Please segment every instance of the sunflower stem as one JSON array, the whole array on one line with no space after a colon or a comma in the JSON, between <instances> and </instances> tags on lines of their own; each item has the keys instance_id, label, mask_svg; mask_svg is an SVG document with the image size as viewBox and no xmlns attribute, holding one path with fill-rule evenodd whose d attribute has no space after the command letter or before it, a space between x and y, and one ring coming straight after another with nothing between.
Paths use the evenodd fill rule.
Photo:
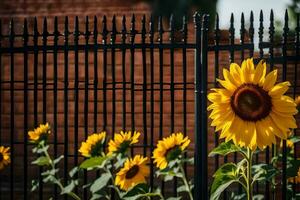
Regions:
<instances>
[{"instance_id":1,"label":"sunflower stem","mask_svg":"<svg viewBox=\"0 0 300 200\"><path fill-rule=\"evenodd\" d=\"M43 142L41 144L42 150L44 154L47 158L49 161L50 165L53 171L54 169L55 171L55 165L49 154L47 150L45 150L45 146ZM57 177L54 175L53 175L56 180L54 184L58 185L61 191L63 191L64 187ZM76 194L72 192L67 192L69 193L65 193L69 196L76 200L81 200L81 198L76 195Z\"/></svg>"},{"instance_id":2,"label":"sunflower stem","mask_svg":"<svg viewBox=\"0 0 300 200\"><path fill-rule=\"evenodd\" d=\"M106 167L104 167L104 170L108 173L109 173L111 181L112 181L112 185L116 184L115 183L114 177L111 172L110 169L109 169ZM113 187L117 193L119 198L120 197L121 197L120 191L117 187Z\"/></svg>"},{"instance_id":3,"label":"sunflower stem","mask_svg":"<svg viewBox=\"0 0 300 200\"><path fill-rule=\"evenodd\" d=\"M188 183L186 176L185 171L183 167L181 161L179 165L182 175L182 180L183 180L185 187L186 185L186 190L189 196L190 200L193 200L193 195L191 191L191 189Z\"/></svg>"},{"instance_id":4,"label":"sunflower stem","mask_svg":"<svg viewBox=\"0 0 300 200\"><path fill-rule=\"evenodd\" d=\"M253 192L252 187L253 187L252 182L252 165L253 153L251 149L249 148L247 148L247 173L246 177L247 177L246 183L247 187L247 200L252 200L253 196Z\"/></svg>"}]
</instances>

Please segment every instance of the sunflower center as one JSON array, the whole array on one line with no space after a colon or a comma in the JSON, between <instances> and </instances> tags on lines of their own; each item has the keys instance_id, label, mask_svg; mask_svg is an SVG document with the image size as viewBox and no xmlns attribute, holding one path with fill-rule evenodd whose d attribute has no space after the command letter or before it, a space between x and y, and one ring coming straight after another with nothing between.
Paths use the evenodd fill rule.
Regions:
<instances>
[{"instance_id":1,"label":"sunflower center","mask_svg":"<svg viewBox=\"0 0 300 200\"><path fill-rule=\"evenodd\" d=\"M101 141L98 142L91 147L91 153L90 153L92 157L99 156L100 156L103 149L102 148L103 146Z\"/></svg>"},{"instance_id":2,"label":"sunflower center","mask_svg":"<svg viewBox=\"0 0 300 200\"><path fill-rule=\"evenodd\" d=\"M180 146L177 145L175 146L174 147L167 150L165 154L166 156L166 158L168 162L174 160L179 157L182 152Z\"/></svg>"},{"instance_id":3,"label":"sunflower center","mask_svg":"<svg viewBox=\"0 0 300 200\"><path fill-rule=\"evenodd\" d=\"M4 157L2 153L0 153L0 163L4 158Z\"/></svg>"},{"instance_id":4,"label":"sunflower center","mask_svg":"<svg viewBox=\"0 0 300 200\"><path fill-rule=\"evenodd\" d=\"M130 179L134 177L138 172L139 170L139 166L137 165L135 165L131 167L127 172L125 177L127 178L125 179Z\"/></svg>"},{"instance_id":5,"label":"sunflower center","mask_svg":"<svg viewBox=\"0 0 300 200\"><path fill-rule=\"evenodd\" d=\"M234 112L242 119L248 121L257 121L262 119L268 116L271 110L272 105L271 100L271 98L265 90L257 85L251 84L244 84L237 88L236 90L233 94L231 98L231 106Z\"/></svg>"}]
</instances>

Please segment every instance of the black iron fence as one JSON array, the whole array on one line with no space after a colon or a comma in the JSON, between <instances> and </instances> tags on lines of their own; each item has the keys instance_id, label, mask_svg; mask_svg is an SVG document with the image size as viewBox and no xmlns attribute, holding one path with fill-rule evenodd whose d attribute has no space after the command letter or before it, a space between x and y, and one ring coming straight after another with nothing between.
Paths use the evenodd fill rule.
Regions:
<instances>
[{"instance_id":1,"label":"black iron fence","mask_svg":"<svg viewBox=\"0 0 300 200\"><path fill-rule=\"evenodd\" d=\"M241 27L236 30L234 26L234 15L231 16L229 30L220 30L217 16L214 30L209 30L208 24L209 16L196 14L193 20L183 17L182 29L175 30L172 16L168 21L169 25L166 29L166 19L155 19L143 16L139 18L131 16L130 27L126 25L126 18L111 17L111 24L104 15L100 23L97 17L92 18L86 17L81 23L77 16L71 23L68 17L64 19L43 19L43 30L38 30L38 19L25 19L22 32L16 28L13 19L9 25L9 34L3 34L3 26L0 21L0 97L1 101L0 112L0 145L11 146L11 166L0 174L0 199L23 199L34 198L43 199L54 193L54 199L58 198L57 188L44 185L39 174L39 170L30 165L32 159L31 146L28 142L27 131L44 122L51 122L53 134L50 139L53 156L63 154L65 158L61 165L64 182L68 181L68 169L84 160L78 153L79 144L91 133L106 130L110 138L118 130L138 130L143 133L141 142L132 148L132 153L141 153L150 157L157 140L175 131L181 131L192 138L192 144L188 155L195 157L195 167L186 166L189 178L194 177L194 192L196 199L207 199L213 172L224 162L239 159L237 155L230 157L208 159L207 154L219 141L218 136L207 122L207 92L209 88L218 86L215 80L219 75L222 68L232 62L239 62L248 57L254 57L256 62L262 58L267 61L270 70L276 67L280 72L283 80L289 80L292 86L288 93L294 97L299 91L300 82L298 66L299 58L299 16L294 30L289 29L287 12L285 16L283 31L279 37L275 37L278 30L275 30L272 10L269 19L270 25L267 29L263 25L263 12L259 17L259 29L254 31L254 17L251 11L248 28L246 27L244 15L241 16ZM169 184L156 180L151 160L151 174L149 180L151 187L160 187L166 195L176 194L177 180ZM276 191L271 191L270 184L262 186L256 185L256 192L264 193L267 200L276 195ZM286 192L286 156L283 156L282 167L283 171L282 184L279 188L284 200ZM256 157L256 161L270 162L272 151L268 149ZM40 178L39 192L35 194L30 192L31 178ZM98 175L85 173L83 177L84 183ZM255 50L254 33L258 33L258 51ZM88 191L78 189L84 199L88 199ZM283 152L287 152L284 144ZM229 197L224 193L224 199Z\"/></svg>"}]
</instances>

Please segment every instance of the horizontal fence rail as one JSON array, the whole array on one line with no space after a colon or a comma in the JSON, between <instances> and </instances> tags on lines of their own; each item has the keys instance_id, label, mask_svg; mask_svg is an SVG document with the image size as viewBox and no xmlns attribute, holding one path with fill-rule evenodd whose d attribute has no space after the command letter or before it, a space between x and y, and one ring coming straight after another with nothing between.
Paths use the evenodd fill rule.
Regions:
<instances>
[{"instance_id":1,"label":"horizontal fence rail","mask_svg":"<svg viewBox=\"0 0 300 200\"><path fill-rule=\"evenodd\" d=\"M142 15L102 17L31 18L23 20L13 19L8 23L0 20L0 145L11 146L11 163L8 169L0 172L0 199L27 199L31 198L48 199L51 195L55 199L59 199L59 188L43 184L40 174L42 168L37 169L29 163L34 159L31 150L32 145L28 141L27 132L39 124L49 122L53 129L49 140L52 156L64 155L65 159L60 165L60 173L64 183L68 183L68 170L83 161L83 157L77 153L81 143L89 134L105 130L110 138L121 130L141 130L142 138L131 150L132 155L138 153L150 157L158 140L174 132L182 132L191 138L192 142L187 155L195 157L195 166L185 166L188 177L194 179L194 191L195 199L208 199L213 173L221 164L241 159L236 153L232 156L208 158L207 153L220 143L218 135L210 126L207 117L207 94L212 87L219 87L216 79L221 78L222 70L232 62L241 63L244 58L253 57L256 63L263 58L268 64L268 70L278 69L282 81L289 80L292 86L288 94L293 97L300 93L299 68L299 14L294 27L289 27L289 19L286 11L283 29L275 27L273 10L268 17L269 27L263 27L264 16L262 11L258 17L259 29L254 30L254 16L251 11L248 21L242 13L240 18L241 26L236 28L233 21L238 20L232 13L229 30L220 30L219 25L219 18L217 14L214 27L209 27L209 16L196 13L193 17L185 16L182 20L182 27L176 27L172 15L169 19ZM281 195L285 200L286 188L286 154L283 154L282 167L283 172L282 183L276 192L271 189L270 184L256 185L254 193L264 194L267 200ZM165 183L156 178L154 171L154 164L151 158L149 181L151 188L159 187L165 196L176 196L178 182ZM274 153L271 148L255 156L255 162L270 162ZM31 180L39 178L39 193L30 192ZM86 172L80 176L85 184L99 174ZM89 194L87 189L75 188L83 199L89 199ZM229 199L231 190L224 193L223 198ZM232 189L241 193L241 187ZM295 194L298 190L295 184L293 190ZM259 36L257 44L255 42L255 35ZM282 152L286 152L285 141ZM295 157L298 148L296 144ZM296 136L299 131L295 130Z\"/></svg>"}]
</instances>

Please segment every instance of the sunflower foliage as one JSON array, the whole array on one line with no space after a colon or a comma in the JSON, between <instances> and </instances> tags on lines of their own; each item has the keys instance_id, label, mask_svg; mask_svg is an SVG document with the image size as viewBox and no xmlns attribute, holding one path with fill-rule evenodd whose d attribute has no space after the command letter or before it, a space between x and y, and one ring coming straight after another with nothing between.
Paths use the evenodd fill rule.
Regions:
<instances>
[{"instance_id":1,"label":"sunflower foliage","mask_svg":"<svg viewBox=\"0 0 300 200\"><path fill-rule=\"evenodd\" d=\"M59 163L64 159L63 155L56 158L50 157L49 150L48 138L51 134L51 128L49 124L41 124L41 125L33 130L28 132L28 136L33 146L32 151L37 157L32 164L42 168L41 176L44 183L55 185L59 187L61 195L66 195L76 200L80 200L79 195L74 192L75 188L82 187L90 192L91 200L96 199L122 199L127 200L150 199L154 197L157 199L164 199L159 189L149 187L146 177L150 175L150 170L148 166L148 158L138 155L131 157L128 151L133 144L137 143L140 135L140 132L122 132L115 134L115 137L110 140L108 144L107 153L105 146L106 136L106 132L94 133L88 136L88 138L83 142L78 150L85 159L79 165L74 167L69 173L69 180L67 186L61 182ZM80 178L82 174L91 172L97 172L97 177L84 185ZM39 180L32 180L32 191L35 191L39 186ZM3 151L8 152L5 148ZM7 157L5 153L5 160Z\"/></svg>"},{"instance_id":2,"label":"sunflower foliage","mask_svg":"<svg viewBox=\"0 0 300 200\"><path fill-rule=\"evenodd\" d=\"M181 199L181 197L186 197L183 195L188 195L188 199L193 199L192 191L194 186L192 180L188 180L186 174L184 167L185 165L189 165L194 163L192 158L187 158L187 148L190 143L190 139L186 136L179 132L180 133L174 133L167 137L159 141L157 147L153 153L154 163L156 163L158 169L159 169L156 173L157 176L162 178L164 182L172 181L173 179L177 178L179 185L177 189L178 199Z\"/></svg>"},{"instance_id":3,"label":"sunflower foliage","mask_svg":"<svg viewBox=\"0 0 300 200\"><path fill-rule=\"evenodd\" d=\"M287 183L287 199L296 199L300 197L300 193L294 193L292 187L293 189L293 184L297 184L300 183L300 159L295 157L295 148L296 144L300 142L300 138L299 136L291 135L286 142L286 161L287 167L286 171ZM283 142L281 142L279 147L274 149L274 154L275 154L272 159L271 162L274 167L278 172L277 176L283 176L281 168L283 153L282 155L282 150ZM282 180L280 179L275 177L271 180L272 182L272 190L275 191L277 185L282 184L277 180Z\"/></svg>"},{"instance_id":4,"label":"sunflower foliage","mask_svg":"<svg viewBox=\"0 0 300 200\"><path fill-rule=\"evenodd\" d=\"M78 185L79 181L80 180L76 179L74 175L78 172L78 168L74 167L69 173L70 180L69 181L67 185L63 185L59 176L59 169L57 166L59 163L64 157L63 156L57 157L59 158L54 159L48 154L49 146L46 139L40 139L36 141L32 141L35 145L35 146L32 150L33 153L37 155L37 156L36 160L32 161L32 164L37 166L42 167L42 171L41 176L42 176L42 180L44 183L53 184L59 187L61 196L62 195L67 195L73 198L74 199L79 200L80 198L73 192L74 188ZM32 183L32 189L30 190L35 191L39 186L39 181L37 180L33 180Z\"/></svg>"},{"instance_id":5,"label":"sunflower foliage","mask_svg":"<svg viewBox=\"0 0 300 200\"><path fill-rule=\"evenodd\" d=\"M274 177L280 172L272 164L268 164L260 163L262 164L251 165L251 182L248 182L247 175L249 165L247 165L250 161L255 153L251 153L251 156L247 150L247 149L239 147L235 145L230 141L228 142L224 142L210 152L209 156L213 157L216 155L222 156L226 156L232 153L238 153L243 157L239 162L235 163L230 162L223 165L215 172L213 176L214 180L210 189L210 199L215 200L220 199L221 194L229 187L233 185L241 185L241 186L246 194L248 184L253 185L257 182L260 183L267 182L265 181L271 182L273 177ZM233 199L238 199L238 196L241 196L241 194L237 194L233 196ZM259 194L253 196L253 198L258 198ZM245 199L246 195L242 194L243 198L241 199Z\"/></svg>"},{"instance_id":6,"label":"sunflower foliage","mask_svg":"<svg viewBox=\"0 0 300 200\"><path fill-rule=\"evenodd\" d=\"M278 74L278 70L274 70L267 73L267 63L262 59L256 66L252 57L243 61L240 67L237 63L231 63L229 69L223 69L223 76L224 80L217 79L221 87L211 89L211 93L208 94L208 99L211 103L207 109L211 112L209 116L212 119L211 126L215 127L216 132L220 131L219 138L226 140L213 150L209 156L216 156L214 155L226 156L232 153L236 153L241 155L242 159L234 163L226 163L219 168L215 173L213 182L210 189L211 199L219 199L223 191L232 185L239 184L243 188L244 196L249 200L262 198L259 194L253 194L253 184L263 182L270 182L273 188L276 187L276 176L282 173L277 162L281 160L282 156L277 149L277 141L286 140L288 145L299 140L295 138L291 138L292 142L288 140L292 130L298 127L294 116L298 113L299 107L299 103L292 98L285 94L291 85L288 81L282 82L277 82ZM262 152L268 147L272 149L276 154L270 164L263 163L253 164L253 156L258 153ZM294 177L298 174L299 162L290 155L294 154L289 151L288 158L287 169L289 176ZM238 197L233 199L239 199Z\"/></svg>"}]
</instances>

